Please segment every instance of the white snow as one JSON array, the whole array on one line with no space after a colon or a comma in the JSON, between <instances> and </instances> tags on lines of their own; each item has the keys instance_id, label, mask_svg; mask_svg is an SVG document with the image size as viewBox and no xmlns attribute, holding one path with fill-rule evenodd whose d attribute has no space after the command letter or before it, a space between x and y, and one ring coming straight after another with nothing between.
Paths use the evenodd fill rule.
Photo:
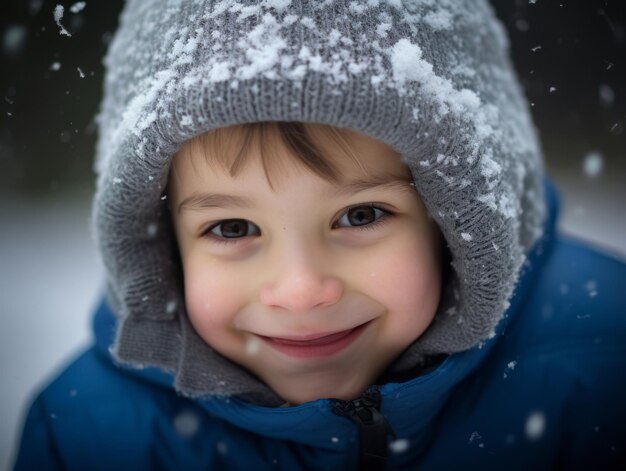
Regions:
<instances>
[{"instance_id":1,"label":"white snow","mask_svg":"<svg viewBox=\"0 0 626 471\"><path fill-rule=\"evenodd\" d=\"M264 72L268 78L272 78L267 74L276 64L280 63L281 53L287 46L287 42L279 35L280 27L276 18L271 13L267 13L262 17L262 22L253 29L245 39L241 39L237 44L239 48L246 51L245 55L248 63L240 68L238 72L238 78L244 80L252 78Z\"/></svg>"},{"instance_id":2,"label":"white snow","mask_svg":"<svg viewBox=\"0 0 626 471\"><path fill-rule=\"evenodd\" d=\"M168 301L165 308L167 313L169 314L173 314L176 310L178 307L178 302L175 300L172 300ZM148 232L150 232L150 226L148 229Z\"/></svg>"},{"instance_id":3,"label":"white snow","mask_svg":"<svg viewBox=\"0 0 626 471\"><path fill-rule=\"evenodd\" d=\"M155 223L151 223L147 225L146 233L147 233L149 237L154 237L157 235L158 231L158 225ZM175 309L175 305L172 311L173 313Z\"/></svg>"},{"instance_id":4,"label":"white snow","mask_svg":"<svg viewBox=\"0 0 626 471\"><path fill-rule=\"evenodd\" d=\"M423 21L428 25L435 31L443 30L447 30L452 28L452 14L448 10L444 9L439 9L428 13L423 17Z\"/></svg>"},{"instance_id":5,"label":"white snow","mask_svg":"<svg viewBox=\"0 0 626 471\"><path fill-rule=\"evenodd\" d=\"M349 9L352 13L357 15L361 15L365 12L367 8L365 5L360 5L358 2L354 1L349 4Z\"/></svg>"},{"instance_id":6,"label":"white snow","mask_svg":"<svg viewBox=\"0 0 626 471\"><path fill-rule=\"evenodd\" d=\"M427 62L421 60L422 54L421 48L417 45L412 43L407 39L401 39L393 46L391 56L390 56L394 79L397 82L402 84L411 80L418 80L423 77L427 77L432 75L432 65Z\"/></svg>"},{"instance_id":7,"label":"white snow","mask_svg":"<svg viewBox=\"0 0 626 471\"><path fill-rule=\"evenodd\" d=\"M470 233L464 232L460 234L462 235L461 236L464 241L471 241L472 239L472 237Z\"/></svg>"},{"instance_id":8,"label":"white snow","mask_svg":"<svg viewBox=\"0 0 626 471\"><path fill-rule=\"evenodd\" d=\"M315 29L316 27L315 21L312 18L308 17L305 16L300 19L301 24L311 29Z\"/></svg>"},{"instance_id":9,"label":"white snow","mask_svg":"<svg viewBox=\"0 0 626 471\"><path fill-rule=\"evenodd\" d=\"M584 156L583 163L583 171L586 177L591 178L595 178L600 175L603 169L604 163L604 159L602 154L598 151L592 151Z\"/></svg>"},{"instance_id":10,"label":"white snow","mask_svg":"<svg viewBox=\"0 0 626 471\"><path fill-rule=\"evenodd\" d=\"M247 354L251 356L255 356L258 352L260 348L260 341L255 337L250 337L246 342L245 346L245 350Z\"/></svg>"},{"instance_id":11,"label":"white snow","mask_svg":"<svg viewBox=\"0 0 626 471\"><path fill-rule=\"evenodd\" d=\"M142 131L152 124L156 118L156 113L153 112L146 115L142 113L147 104L154 102L167 83L174 77L174 73L170 70L158 71L153 77L148 77L146 86L142 87L145 91L134 98L127 107L125 111L118 129L121 133L131 128L137 135Z\"/></svg>"},{"instance_id":12,"label":"white snow","mask_svg":"<svg viewBox=\"0 0 626 471\"><path fill-rule=\"evenodd\" d=\"M410 443L408 439L396 439L389 444L389 448L392 453L398 454L406 452L409 449Z\"/></svg>"},{"instance_id":13,"label":"white snow","mask_svg":"<svg viewBox=\"0 0 626 471\"><path fill-rule=\"evenodd\" d=\"M230 72L231 64L227 61L219 62L214 64L210 71L208 78L210 82L218 82L225 81L229 80L231 76Z\"/></svg>"},{"instance_id":14,"label":"white snow","mask_svg":"<svg viewBox=\"0 0 626 471\"><path fill-rule=\"evenodd\" d=\"M546 424L546 420L545 415L541 412L537 411L530 414L527 419L525 426L525 431L526 437L530 440L534 441L540 439L543 434L545 430Z\"/></svg>"},{"instance_id":15,"label":"white snow","mask_svg":"<svg viewBox=\"0 0 626 471\"><path fill-rule=\"evenodd\" d=\"M261 5L250 5L252 6L247 6L243 7L239 10L239 14L237 20L238 21L240 22L252 16L257 16L262 11L261 9Z\"/></svg>"},{"instance_id":16,"label":"white snow","mask_svg":"<svg viewBox=\"0 0 626 471\"><path fill-rule=\"evenodd\" d=\"M515 369L517 363L516 361L512 361L507 364L507 366L506 370L503 374L503 377L506 379L508 376L508 371L511 370L511 371Z\"/></svg>"},{"instance_id":17,"label":"white snow","mask_svg":"<svg viewBox=\"0 0 626 471\"><path fill-rule=\"evenodd\" d=\"M492 155L486 153L482 155L480 162L481 166L481 173L485 178L490 179L500 174L503 168L495 160Z\"/></svg>"},{"instance_id":18,"label":"white snow","mask_svg":"<svg viewBox=\"0 0 626 471\"><path fill-rule=\"evenodd\" d=\"M28 32L27 28L23 25L18 24L16 25L12 25L7 27L4 33L3 42L3 50L5 54L12 55L20 53L23 49Z\"/></svg>"},{"instance_id":19,"label":"white snow","mask_svg":"<svg viewBox=\"0 0 626 471\"><path fill-rule=\"evenodd\" d=\"M476 70L470 67L465 64L459 63L451 69L451 73L455 75L459 75L471 78L475 76L476 74Z\"/></svg>"},{"instance_id":20,"label":"white snow","mask_svg":"<svg viewBox=\"0 0 626 471\"><path fill-rule=\"evenodd\" d=\"M86 5L86 3L85 1L81 1L75 3L70 6L70 12L75 14L78 13L84 9Z\"/></svg>"},{"instance_id":21,"label":"white snow","mask_svg":"<svg viewBox=\"0 0 626 471\"><path fill-rule=\"evenodd\" d=\"M498 209L496 202L494 193L487 193L489 194L485 194L478 197L477 200L485 204L489 207L494 211Z\"/></svg>"},{"instance_id":22,"label":"white snow","mask_svg":"<svg viewBox=\"0 0 626 471\"><path fill-rule=\"evenodd\" d=\"M291 0L264 0L264 6L272 8L279 12L280 12L284 10L290 6L291 2Z\"/></svg>"},{"instance_id":23,"label":"white snow","mask_svg":"<svg viewBox=\"0 0 626 471\"><path fill-rule=\"evenodd\" d=\"M386 38L388 34L388 32L392 27L393 26L389 23L382 23L377 26L376 30L376 34L382 38Z\"/></svg>"},{"instance_id":24,"label":"white snow","mask_svg":"<svg viewBox=\"0 0 626 471\"><path fill-rule=\"evenodd\" d=\"M85 74L84 73L80 67L77 67L77 70L79 74L80 78L84 78L85 76Z\"/></svg>"},{"instance_id":25,"label":"white snow","mask_svg":"<svg viewBox=\"0 0 626 471\"><path fill-rule=\"evenodd\" d=\"M59 62L53 62L50 66L50 68L49 69L53 71L57 71L61 69L61 63Z\"/></svg>"},{"instance_id":26,"label":"white snow","mask_svg":"<svg viewBox=\"0 0 626 471\"><path fill-rule=\"evenodd\" d=\"M61 23L61 18L62 20L64 12L64 7L58 3L55 7L55 8L53 13L55 22L59 28L60 30L60 34L63 35L70 37L72 36L65 28Z\"/></svg>"},{"instance_id":27,"label":"white snow","mask_svg":"<svg viewBox=\"0 0 626 471\"><path fill-rule=\"evenodd\" d=\"M420 47L416 44L411 43L408 39L403 38L393 46L389 55L394 80L402 87L408 82L419 82L427 95L434 97L435 101L440 106L439 112L443 114L450 110L457 114L464 112L477 112L481 102L478 96L472 91L468 89L456 90L449 80L434 73L432 64L422 59L422 52Z\"/></svg>"},{"instance_id":28,"label":"white snow","mask_svg":"<svg viewBox=\"0 0 626 471\"><path fill-rule=\"evenodd\" d=\"M477 443L479 444L482 443L482 436L476 431L475 431L471 433L471 434L468 441L468 444L472 444Z\"/></svg>"},{"instance_id":29,"label":"white snow","mask_svg":"<svg viewBox=\"0 0 626 471\"><path fill-rule=\"evenodd\" d=\"M173 425L176 432L183 438L188 439L193 438L197 433L200 427L200 420L197 414L189 410L181 412L174 417L173 421Z\"/></svg>"},{"instance_id":30,"label":"white snow","mask_svg":"<svg viewBox=\"0 0 626 471\"><path fill-rule=\"evenodd\" d=\"M615 93L613 89L609 85L605 84L601 84L598 91L600 100L601 103L609 108L614 102L615 98Z\"/></svg>"},{"instance_id":31,"label":"white snow","mask_svg":"<svg viewBox=\"0 0 626 471\"><path fill-rule=\"evenodd\" d=\"M597 282L594 280L589 280L585 283L584 287L587 292L589 297L592 298L597 296L598 294L598 289Z\"/></svg>"}]
</instances>

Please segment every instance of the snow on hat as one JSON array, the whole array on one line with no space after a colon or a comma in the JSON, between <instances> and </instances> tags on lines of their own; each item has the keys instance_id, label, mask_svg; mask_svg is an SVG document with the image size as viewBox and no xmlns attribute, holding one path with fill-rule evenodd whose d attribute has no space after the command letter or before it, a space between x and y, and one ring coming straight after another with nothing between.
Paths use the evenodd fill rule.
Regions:
<instances>
[{"instance_id":1,"label":"snow on hat","mask_svg":"<svg viewBox=\"0 0 626 471\"><path fill-rule=\"evenodd\" d=\"M194 331L186 317L178 258L166 203L162 198L172 157L184 141L215 128L260 121L312 122L352 129L382 141L399 152L412 173L417 190L445 237L453 265L435 320L394 365L395 369L413 366L427 355L457 352L473 347L489 336L505 312L526 252L539 237L545 212L541 183L543 166L529 112L508 57L508 41L486 0L326 0L314 1L292 0L223 1L205 0L129 0L122 14L120 25L107 53L104 97L100 112L96 167L98 177L94 208L95 235L107 271L109 301L119 316L113 353L120 362L161 366L174 374L176 389L186 395L229 394L250 395L270 402L275 397L268 387L210 348Z\"/></svg>"}]
</instances>

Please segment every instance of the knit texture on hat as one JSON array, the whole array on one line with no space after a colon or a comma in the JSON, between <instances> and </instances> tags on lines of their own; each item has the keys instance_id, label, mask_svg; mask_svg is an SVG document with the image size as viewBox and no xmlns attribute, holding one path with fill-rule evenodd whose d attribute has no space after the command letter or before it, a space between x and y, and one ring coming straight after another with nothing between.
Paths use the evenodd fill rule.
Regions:
<instances>
[{"instance_id":1,"label":"knit texture on hat","mask_svg":"<svg viewBox=\"0 0 626 471\"><path fill-rule=\"evenodd\" d=\"M256 402L272 404L280 401L271 390L248 372L216 353L198 337L186 317L179 263L163 195L171 158L185 140L212 129L242 123L265 121L313 122L348 128L381 140L398 151L410 169L424 204L443 232L452 258L452 268L436 318L427 331L391 366L396 371L416 366L425 356L466 350L490 336L506 309L527 250L538 239L545 211L541 183L543 171L541 157L528 109L508 58L508 45L503 29L485 0L299 1L295 0L223 1L195 0L129 0L122 14L120 26L107 53L104 97L98 118L99 132L96 167L98 178L94 207L95 236L107 271L110 302L119 316L113 353L119 361L136 365L157 365L174 373L177 391L192 396L231 394L253 397Z\"/></svg>"}]
</instances>

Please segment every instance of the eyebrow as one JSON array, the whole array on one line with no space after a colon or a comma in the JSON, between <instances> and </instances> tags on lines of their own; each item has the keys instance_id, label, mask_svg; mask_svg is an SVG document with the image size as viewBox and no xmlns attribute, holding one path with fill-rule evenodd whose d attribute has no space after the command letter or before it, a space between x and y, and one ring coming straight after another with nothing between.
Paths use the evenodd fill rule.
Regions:
<instances>
[{"instance_id":1,"label":"eyebrow","mask_svg":"<svg viewBox=\"0 0 626 471\"><path fill-rule=\"evenodd\" d=\"M406 176L390 175L386 175L382 177L375 177L365 180L355 180L342 183L331 194L332 197L337 197L344 196L364 191L375 188L379 189L400 190L409 190L412 179Z\"/></svg>"},{"instance_id":2,"label":"eyebrow","mask_svg":"<svg viewBox=\"0 0 626 471\"><path fill-rule=\"evenodd\" d=\"M252 200L244 196L240 196L223 194L196 193L187 198L180 203L178 207L179 213L185 210L200 210L218 207L223 208L249 208L253 206ZM383 177L376 177L366 180L355 180L347 182L342 182L335 190L331 192L330 197L339 197L361 192L375 188L406 190L410 188L411 179L409 177L393 175L388 175Z\"/></svg>"},{"instance_id":3,"label":"eyebrow","mask_svg":"<svg viewBox=\"0 0 626 471\"><path fill-rule=\"evenodd\" d=\"M243 208L248 208L252 206L252 201L248 197L223 194L194 194L181 202L178 207L178 211L179 213L185 210L199 210L217 207L224 208L230 207Z\"/></svg>"}]
</instances>

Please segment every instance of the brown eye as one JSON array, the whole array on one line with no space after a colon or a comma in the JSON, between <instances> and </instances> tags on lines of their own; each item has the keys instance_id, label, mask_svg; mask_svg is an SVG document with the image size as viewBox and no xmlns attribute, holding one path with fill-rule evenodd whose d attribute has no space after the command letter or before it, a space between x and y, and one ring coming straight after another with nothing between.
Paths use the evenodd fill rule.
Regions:
<instances>
[{"instance_id":1,"label":"brown eye","mask_svg":"<svg viewBox=\"0 0 626 471\"><path fill-rule=\"evenodd\" d=\"M364 226L372 224L389 213L379 208L369 205L362 205L353 207L347 210L336 223L336 227L353 227Z\"/></svg>"},{"instance_id":2,"label":"brown eye","mask_svg":"<svg viewBox=\"0 0 626 471\"><path fill-rule=\"evenodd\" d=\"M232 219L223 221L211 227L208 232L220 238L240 238L255 235L259 235L260 231L257 226L250 222L242 219Z\"/></svg>"}]
</instances>

